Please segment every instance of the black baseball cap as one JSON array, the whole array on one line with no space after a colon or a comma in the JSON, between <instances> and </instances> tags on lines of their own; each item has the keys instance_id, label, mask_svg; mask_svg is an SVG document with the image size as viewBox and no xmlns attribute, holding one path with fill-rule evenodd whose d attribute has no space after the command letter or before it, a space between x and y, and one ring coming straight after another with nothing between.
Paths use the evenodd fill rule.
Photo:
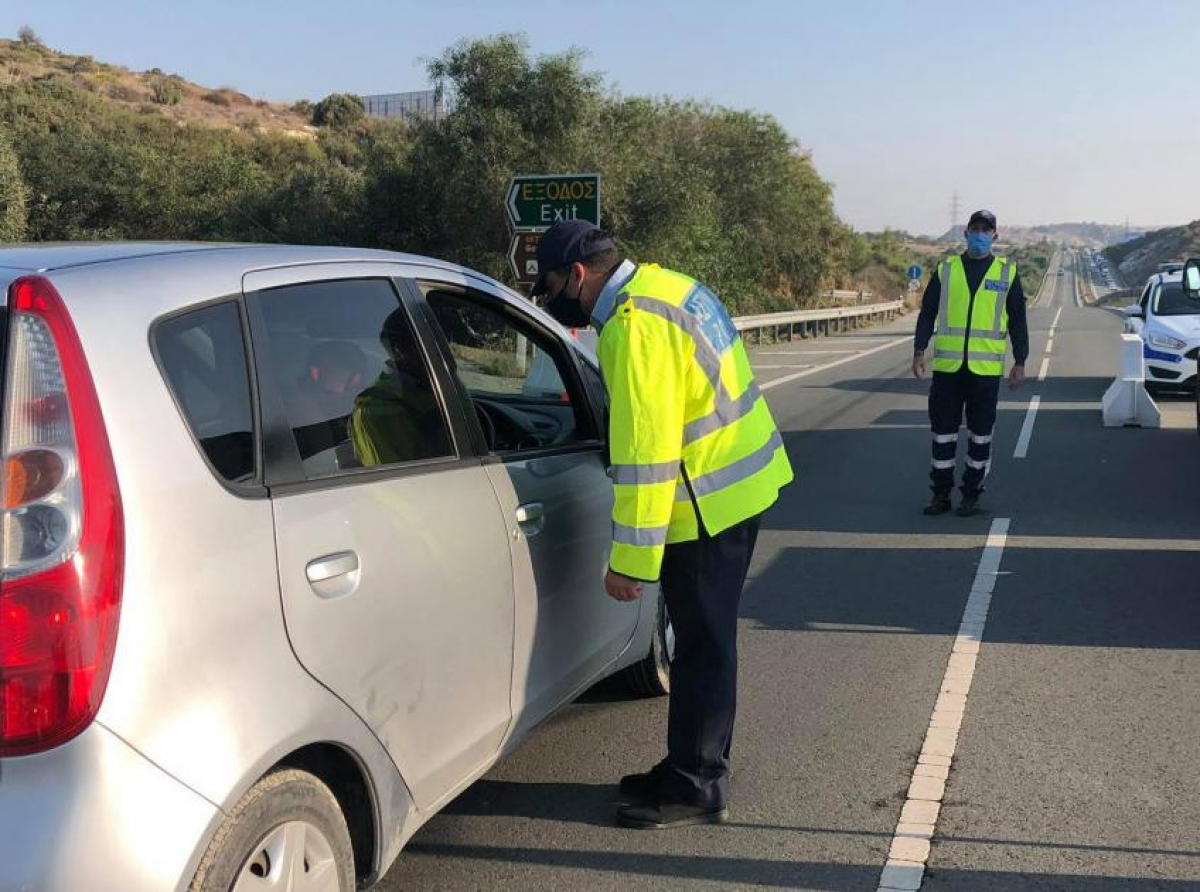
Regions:
<instances>
[{"instance_id":1,"label":"black baseball cap","mask_svg":"<svg viewBox=\"0 0 1200 892\"><path fill-rule=\"evenodd\" d=\"M997 229L997 221L995 215L991 212L987 210L978 210L971 214L967 226L968 229L975 224L983 224L993 231Z\"/></svg>"},{"instance_id":2,"label":"black baseball cap","mask_svg":"<svg viewBox=\"0 0 1200 892\"><path fill-rule=\"evenodd\" d=\"M555 223L543 235L538 245L537 256L539 274L531 291L531 297L541 296L546 290L546 273L561 270L575 263L615 247L615 242L592 222L580 220L567 220Z\"/></svg>"}]
</instances>

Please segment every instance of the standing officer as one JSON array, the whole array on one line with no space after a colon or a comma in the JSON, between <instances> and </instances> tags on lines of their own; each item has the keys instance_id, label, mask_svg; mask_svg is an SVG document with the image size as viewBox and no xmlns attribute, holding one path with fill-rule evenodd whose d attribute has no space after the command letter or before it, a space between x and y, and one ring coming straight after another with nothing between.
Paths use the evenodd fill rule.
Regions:
<instances>
[{"instance_id":1,"label":"standing officer","mask_svg":"<svg viewBox=\"0 0 1200 892\"><path fill-rule=\"evenodd\" d=\"M995 215L982 209L971 214L966 231L967 248L964 253L941 262L925 290L916 330L913 374L922 380L927 374L925 352L936 325L932 382L929 398L929 412L933 437L931 479L934 496L923 513L936 516L950 510L957 458L958 431L965 411L968 433L966 466L961 485L962 498L957 514L966 517L979 513L979 498L991 464L991 442L1008 339L1012 341L1015 363L1008 377L1013 390L1022 384L1029 343L1024 292L1014 262L991 254L997 231Z\"/></svg>"},{"instance_id":2,"label":"standing officer","mask_svg":"<svg viewBox=\"0 0 1200 892\"><path fill-rule=\"evenodd\" d=\"M723 305L707 288L688 276L650 264L636 265L620 256L613 240L589 222L564 220L545 232L538 249L539 276L532 293L550 295L545 308L569 328L594 324L601 331L597 350L610 403L609 445L615 496L612 551L605 583L607 594L620 602L639 599L643 584L660 580L676 641L671 673L667 757L647 772L623 777L620 792L634 802L619 809L618 824L643 829L723 822L726 816L730 751L736 706L738 606L763 513L793 476L780 434L757 387L741 339Z\"/></svg>"}]
</instances>

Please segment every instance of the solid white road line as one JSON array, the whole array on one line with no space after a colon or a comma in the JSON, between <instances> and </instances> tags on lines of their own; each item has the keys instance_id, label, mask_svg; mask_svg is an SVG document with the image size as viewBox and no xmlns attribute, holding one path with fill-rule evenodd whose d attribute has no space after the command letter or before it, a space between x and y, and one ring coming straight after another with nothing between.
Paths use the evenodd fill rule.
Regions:
<instances>
[{"instance_id":1,"label":"solid white road line","mask_svg":"<svg viewBox=\"0 0 1200 892\"><path fill-rule=\"evenodd\" d=\"M1064 309L1060 307L1057 311L1051 327L1052 330L1056 328L1060 320L1063 310Z\"/></svg>"},{"instance_id":2,"label":"solid white road line","mask_svg":"<svg viewBox=\"0 0 1200 892\"><path fill-rule=\"evenodd\" d=\"M886 342L876 347L824 364L816 366L760 384L760 390L765 391L802 378L863 358L904 343L912 344L912 336L907 336Z\"/></svg>"},{"instance_id":3,"label":"solid white road line","mask_svg":"<svg viewBox=\"0 0 1200 892\"><path fill-rule=\"evenodd\" d=\"M1046 347L1046 354L1049 354L1053 352L1054 341L1052 337L1048 341Z\"/></svg>"},{"instance_id":4,"label":"solid white road line","mask_svg":"<svg viewBox=\"0 0 1200 892\"><path fill-rule=\"evenodd\" d=\"M1024 422L1014 454L1014 458L1027 458L1029 446L1033 431L1035 418L1040 405L1040 396L1035 395L1031 399Z\"/></svg>"},{"instance_id":5,"label":"solid white road line","mask_svg":"<svg viewBox=\"0 0 1200 892\"><path fill-rule=\"evenodd\" d=\"M1044 381L1045 382L1050 362L1049 356L1043 359L1043 360L1038 377L1038 381Z\"/></svg>"},{"instance_id":6,"label":"solid white road line","mask_svg":"<svg viewBox=\"0 0 1200 892\"><path fill-rule=\"evenodd\" d=\"M922 883L964 715L992 595L998 575L1010 525L1009 518L995 518L979 563L920 754L912 775L909 789L892 841L887 861L880 878L878 892L897 890L918 890Z\"/></svg>"}]
</instances>

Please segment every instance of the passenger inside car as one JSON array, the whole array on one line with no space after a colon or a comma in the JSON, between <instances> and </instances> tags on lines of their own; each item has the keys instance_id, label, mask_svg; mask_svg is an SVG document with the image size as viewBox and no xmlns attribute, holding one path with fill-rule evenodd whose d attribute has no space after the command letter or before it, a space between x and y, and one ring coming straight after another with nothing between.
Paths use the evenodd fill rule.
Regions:
<instances>
[{"instance_id":1,"label":"passenger inside car","mask_svg":"<svg viewBox=\"0 0 1200 892\"><path fill-rule=\"evenodd\" d=\"M444 455L439 406L425 370L422 358L416 351L401 310L395 310L385 321L379 338L389 357L377 379L355 399L349 430L355 453L362 465L368 467Z\"/></svg>"},{"instance_id":2,"label":"passenger inside car","mask_svg":"<svg viewBox=\"0 0 1200 892\"><path fill-rule=\"evenodd\" d=\"M362 350L351 342L336 340L321 340L312 346L303 371L297 378L292 394L293 405L289 414L294 420L294 433L303 461L324 461L330 471L346 467L343 461L354 456L352 452L336 453L337 447L349 440L349 423L355 400L361 389L368 361Z\"/></svg>"}]
</instances>

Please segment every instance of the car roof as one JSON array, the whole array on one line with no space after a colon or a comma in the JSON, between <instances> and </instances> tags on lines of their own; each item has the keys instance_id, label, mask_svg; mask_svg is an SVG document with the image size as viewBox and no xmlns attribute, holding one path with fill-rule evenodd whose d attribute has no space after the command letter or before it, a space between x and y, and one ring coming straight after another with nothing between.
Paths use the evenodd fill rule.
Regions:
<instances>
[{"instance_id":1,"label":"car roof","mask_svg":"<svg viewBox=\"0 0 1200 892\"><path fill-rule=\"evenodd\" d=\"M51 272L105 263L178 255L193 255L203 252L229 254L235 251L248 266L278 265L341 260L382 260L414 263L468 272L458 266L424 257L381 250L339 247L190 242L66 242L28 244L0 247L0 268L27 273Z\"/></svg>"}]
</instances>

